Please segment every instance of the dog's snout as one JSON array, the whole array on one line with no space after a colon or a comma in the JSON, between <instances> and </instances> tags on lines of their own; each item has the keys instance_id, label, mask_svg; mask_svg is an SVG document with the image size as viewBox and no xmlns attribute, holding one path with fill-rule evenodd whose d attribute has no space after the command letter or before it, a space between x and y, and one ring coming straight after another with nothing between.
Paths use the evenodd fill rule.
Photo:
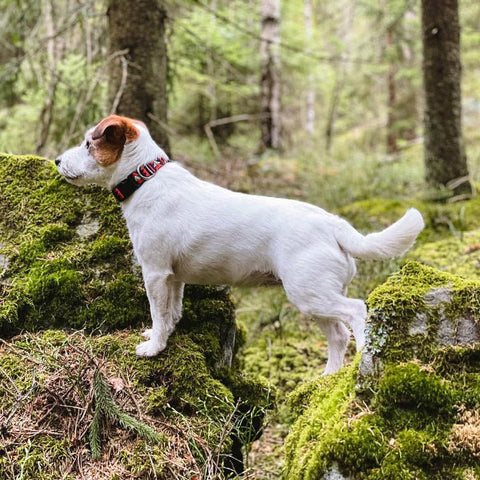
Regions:
<instances>
[{"instance_id":1,"label":"dog's snout","mask_svg":"<svg viewBox=\"0 0 480 480\"><path fill-rule=\"evenodd\" d=\"M55 163L57 167L60 165L61 161L61 156L59 156L55 159Z\"/></svg>"}]
</instances>

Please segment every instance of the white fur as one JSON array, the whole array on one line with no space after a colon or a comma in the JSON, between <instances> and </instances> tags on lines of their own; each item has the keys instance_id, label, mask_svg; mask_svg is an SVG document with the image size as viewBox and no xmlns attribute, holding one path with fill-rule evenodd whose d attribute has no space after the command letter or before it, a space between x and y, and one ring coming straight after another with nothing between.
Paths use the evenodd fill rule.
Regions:
<instances>
[{"instance_id":1,"label":"white fur","mask_svg":"<svg viewBox=\"0 0 480 480\"><path fill-rule=\"evenodd\" d=\"M121 205L136 255L141 265L154 326L145 332L146 341L138 345L137 354L145 356L154 356L163 350L181 315L184 283L203 284L257 284L273 276L282 283L289 299L303 313L317 318L328 342L328 360L325 373L334 373L341 367L350 336L347 326L353 331L358 350L363 347L366 310L363 300L346 298L346 290L356 271L353 256L371 259L398 256L411 247L424 225L420 212L411 208L400 220L381 232L363 236L344 220L315 206L299 201L236 193L196 178L175 161L167 164ZM85 143L66 152L59 159L58 171L68 180L78 185L95 183L111 189L139 166L165 154L155 143L143 125L135 124L141 134L137 140L126 143L120 159L108 167L98 165L85 147ZM92 135L89 130L85 142Z\"/></svg>"}]
</instances>

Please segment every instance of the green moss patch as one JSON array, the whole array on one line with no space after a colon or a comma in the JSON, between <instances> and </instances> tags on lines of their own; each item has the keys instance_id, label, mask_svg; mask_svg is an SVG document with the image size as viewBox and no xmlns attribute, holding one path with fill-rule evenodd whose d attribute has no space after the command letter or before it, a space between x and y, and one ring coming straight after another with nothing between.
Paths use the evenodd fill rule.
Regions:
<instances>
[{"instance_id":1,"label":"green moss patch","mask_svg":"<svg viewBox=\"0 0 480 480\"><path fill-rule=\"evenodd\" d=\"M79 189L70 185L59 177L52 163L42 158L25 156L0 155L0 171L4 183L0 200L0 243L7 265L0 278L3 290L0 305L0 334L3 338L14 335L23 330L38 330L55 327L81 328L104 331L138 325L148 321L148 304L140 275L132 271L131 248L121 212L114 199L106 192L94 187ZM95 227L89 236L80 235L78 227L92 221Z\"/></svg>"},{"instance_id":2,"label":"green moss patch","mask_svg":"<svg viewBox=\"0 0 480 480\"><path fill-rule=\"evenodd\" d=\"M470 319L473 324L478 324L480 312L480 282L459 277L416 262L409 262L398 273L391 276L387 281L372 292L367 302L370 313L370 319L367 325L368 339L366 350L380 358L393 361L400 361L410 358L417 358L427 362L435 356L437 346L435 334L442 323L451 331L452 339L447 338L442 342L456 344L454 336L462 319Z\"/></svg>"},{"instance_id":3,"label":"green moss patch","mask_svg":"<svg viewBox=\"0 0 480 480\"><path fill-rule=\"evenodd\" d=\"M369 232L384 228L402 216L409 207L415 207L421 212L424 218L426 227L419 237L419 243L423 243L454 235L461 236L462 232L480 229L480 198L476 198L466 201L451 203L443 203L423 201L403 201L384 198L371 198L347 205L339 209L338 213L350 221L358 230Z\"/></svg>"},{"instance_id":4,"label":"green moss patch","mask_svg":"<svg viewBox=\"0 0 480 480\"><path fill-rule=\"evenodd\" d=\"M427 265L467 278L480 278L480 230L473 230L431 242L425 243L412 250L407 256L411 259L420 260Z\"/></svg>"}]
</instances>

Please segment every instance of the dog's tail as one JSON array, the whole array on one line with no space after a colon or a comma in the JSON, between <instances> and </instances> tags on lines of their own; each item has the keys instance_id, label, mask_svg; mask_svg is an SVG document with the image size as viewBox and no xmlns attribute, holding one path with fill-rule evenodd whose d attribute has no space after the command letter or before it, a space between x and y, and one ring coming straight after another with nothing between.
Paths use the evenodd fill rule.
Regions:
<instances>
[{"instance_id":1,"label":"dog's tail","mask_svg":"<svg viewBox=\"0 0 480 480\"><path fill-rule=\"evenodd\" d=\"M336 239L340 246L347 252L355 257L366 259L374 259L389 258L401 255L407 251L413 244L418 235L424 227L424 222L422 216L418 210L411 208L406 212L404 216L381 232L372 233L365 236L356 231L348 222L342 220L341 225L335 232Z\"/></svg>"}]
</instances>

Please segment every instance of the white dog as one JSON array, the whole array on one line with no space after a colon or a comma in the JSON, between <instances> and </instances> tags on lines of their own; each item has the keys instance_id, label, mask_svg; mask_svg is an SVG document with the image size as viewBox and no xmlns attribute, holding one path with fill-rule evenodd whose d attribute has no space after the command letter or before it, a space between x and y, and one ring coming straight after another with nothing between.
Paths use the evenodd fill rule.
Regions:
<instances>
[{"instance_id":1,"label":"white dog","mask_svg":"<svg viewBox=\"0 0 480 480\"><path fill-rule=\"evenodd\" d=\"M328 360L325 373L335 373L341 366L350 336L349 327L355 336L357 350L363 346L366 309L363 300L346 298L346 290L356 271L354 257L369 259L388 258L402 254L411 247L424 224L421 214L412 208L398 221L381 232L363 236L344 220L315 206L297 201L236 193L196 178L176 162L169 162L165 153L152 139L146 127L142 122L112 114L87 132L82 144L67 151L55 160L59 173L68 181L77 185L98 184L110 189L121 204L136 256L141 265L154 326L143 334L148 340L137 346L137 355L154 356L163 350L181 315L184 284L232 284L241 285L282 284L290 301L304 314L317 318L328 342Z\"/></svg>"}]
</instances>

